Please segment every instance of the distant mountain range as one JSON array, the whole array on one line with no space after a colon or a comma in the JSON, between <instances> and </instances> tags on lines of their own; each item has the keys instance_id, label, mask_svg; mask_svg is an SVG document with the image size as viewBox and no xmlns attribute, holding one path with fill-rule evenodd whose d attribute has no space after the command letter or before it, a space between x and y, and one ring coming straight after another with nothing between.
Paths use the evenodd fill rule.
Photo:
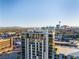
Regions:
<instances>
[{"instance_id":1,"label":"distant mountain range","mask_svg":"<svg viewBox=\"0 0 79 59\"><path fill-rule=\"evenodd\" d=\"M22 27L19 27L15 26L13 27L0 27L0 32L11 32L9 31L13 32L17 31L16 32L26 31L26 28Z\"/></svg>"},{"instance_id":2,"label":"distant mountain range","mask_svg":"<svg viewBox=\"0 0 79 59\"><path fill-rule=\"evenodd\" d=\"M16 32L27 31L28 29L33 29L33 28L36 28L36 27L19 27L19 26L13 26L13 27L0 27L0 32L10 32L11 31L11 32L15 32L16 31ZM72 30L75 30L76 32L79 32L79 27L70 27ZM49 26L48 28L50 28ZM38 28L38 27L37 27Z\"/></svg>"}]
</instances>

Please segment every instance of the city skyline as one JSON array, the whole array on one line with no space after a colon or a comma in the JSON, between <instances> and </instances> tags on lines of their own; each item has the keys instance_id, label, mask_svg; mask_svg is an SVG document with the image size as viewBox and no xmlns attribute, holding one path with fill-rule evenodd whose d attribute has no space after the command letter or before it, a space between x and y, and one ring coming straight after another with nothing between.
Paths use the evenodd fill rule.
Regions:
<instances>
[{"instance_id":1,"label":"city skyline","mask_svg":"<svg viewBox=\"0 0 79 59\"><path fill-rule=\"evenodd\" d=\"M4 0L0 0L0 27L16 26L29 27L33 27L34 25L34 27L49 26L56 26L54 25L58 24L59 21L61 21L61 25L63 24L64 26L64 24L72 26L79 26L79 16L78 18L79 14L79 1L77 0L29 0L31 1L27 0L6 0L8 1Z\"/></svg>"}]
</instances>

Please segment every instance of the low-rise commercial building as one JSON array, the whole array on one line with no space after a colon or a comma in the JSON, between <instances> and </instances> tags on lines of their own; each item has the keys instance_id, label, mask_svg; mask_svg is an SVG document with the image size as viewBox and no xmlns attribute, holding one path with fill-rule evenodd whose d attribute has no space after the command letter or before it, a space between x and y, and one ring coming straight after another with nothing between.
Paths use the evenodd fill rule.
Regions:
<instances>
[{"instance_id":1,"label":"low-rise commercial building","mask_svg":"<svg viewBox=\"0 0 79 59\"><path fill-rule=\"evenodd\" d=\"M13 48L13 39L11 38L7 38L5 39L0 39L0 54L7 53L7 54L12 52Z\"/></svg>"}]
</instances>

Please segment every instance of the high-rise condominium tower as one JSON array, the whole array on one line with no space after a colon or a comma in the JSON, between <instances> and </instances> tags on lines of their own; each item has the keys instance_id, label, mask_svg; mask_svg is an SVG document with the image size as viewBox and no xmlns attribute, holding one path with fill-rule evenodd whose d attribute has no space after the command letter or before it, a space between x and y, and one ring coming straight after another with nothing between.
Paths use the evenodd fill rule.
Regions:
<instances>
[{"instance_id":1,"label":"high-rise condominium tower","mask_svg":"<svg viewBox=\"0 0 79 59\"><path fill-rule=\"evenodd\" d=\"M53 49L53 45L52 47L53 43L52 45L54 36L53 34L54 32L53 31L43 30L34 30L32 31L28 31L24 33L23 32L21 37L22 39L22 59L52 59L53 57L52 56L54 52Z\"/></svg>"}]
</instances>

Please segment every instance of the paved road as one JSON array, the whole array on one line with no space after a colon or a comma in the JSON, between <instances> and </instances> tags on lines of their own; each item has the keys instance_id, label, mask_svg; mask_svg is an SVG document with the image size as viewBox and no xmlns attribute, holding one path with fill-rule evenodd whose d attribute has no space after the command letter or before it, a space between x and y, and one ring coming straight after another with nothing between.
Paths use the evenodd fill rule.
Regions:
<instances>
[{"instance_id":1,"label":"paved road","mask_svg":"<svg viewBox=\"0 0 79 59\"><path fill-rule=\"evenodd\" d=\"M17 54L15 53L10 53L12 54L2 55L1 54L0 59L16 59L17 58Z\"/></svg>"}]
</instances>

